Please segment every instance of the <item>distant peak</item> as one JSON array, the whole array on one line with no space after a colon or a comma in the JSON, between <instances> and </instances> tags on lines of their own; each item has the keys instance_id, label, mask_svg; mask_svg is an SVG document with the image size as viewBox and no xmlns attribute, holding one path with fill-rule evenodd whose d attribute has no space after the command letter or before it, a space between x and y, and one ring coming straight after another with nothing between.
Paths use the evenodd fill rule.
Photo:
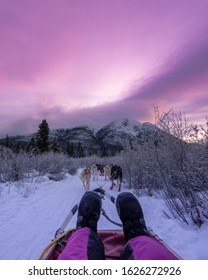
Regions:
<instances>
[{"instance_id":1,"label":"distant peak","mask_svg":"<svg viewBox=\"0 0 208 280\"><path fill-rule=\"evenodd\" d=\"M117 119L110 122L109 125L111 124L112 126L113 124L116 125L127 126L131 126L135 125L137 126L141 126L141 123L138 122L134 120L131 120L126 118L124 119Z\"/></svg>"}]
</instances>

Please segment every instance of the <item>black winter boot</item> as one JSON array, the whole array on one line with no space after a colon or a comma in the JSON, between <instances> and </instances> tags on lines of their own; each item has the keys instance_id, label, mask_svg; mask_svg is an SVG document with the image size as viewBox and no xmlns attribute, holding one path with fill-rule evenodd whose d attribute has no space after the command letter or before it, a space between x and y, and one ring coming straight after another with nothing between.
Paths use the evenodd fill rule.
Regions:
<instances>
[{"instance_id":1,"label":"black winter boot","mask_svg":"<svg viewBox=\"0 0 208 280\"><path fill-rule=\"evenodd\" d=\"M139 202L134 195L128 192L123 192L117 196L116 205L117 211L120 218L122 222L123 226L124 235L126 242L132 238L139 236L145 235L149 235L147 233L147 229L146 227L142 209L139 203Z\"/></svg>"},{"instance_id":2,"label":"black winter boot","mask_svg":"<svg viewBox=\"0 0 208 280\"><path fill-rule=\"evenodd\" d=\"M78 210L77 222L76 227L77 229L85 227L87 227L91 229L96 233L97 233L97 223L100 216L101 211L102 203L100 196L95 192L91 191L89 191L85 193L81 199Z\"/></svg>"}]
</instances>

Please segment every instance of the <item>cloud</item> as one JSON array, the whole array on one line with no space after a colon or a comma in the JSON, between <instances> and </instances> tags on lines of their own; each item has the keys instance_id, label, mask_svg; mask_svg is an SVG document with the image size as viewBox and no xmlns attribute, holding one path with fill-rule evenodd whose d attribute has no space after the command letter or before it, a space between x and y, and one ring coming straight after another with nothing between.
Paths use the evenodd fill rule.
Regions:
<instances>
[{"instance_id":1,"label":"cloud","mask_svg":"<svg viewBox=\"0 0 208 280\"><path fill-rule=\"evenodd\" d=\"M42 119L47 119L52 128L66 128L79 125L90 125L96 128L100 127L115 119L120 119L127 118L139 121L153 121L154 118L153 105L162 106L163 110L172 108L174 105L189 115L192 114L192 118L202 118L202 113L205 114L206 112L208 101L207 97L208 87L208 40L191 44L190 47L185 49L173 57L171 57L160 72L152 78L146 79L142 86L136 86L128 91L128 97L122 100L88 108L88 107L83 108L67 109L63 106L58 106L51 104L48 108L47 99L40 106L36 106L33 110L33 116L28 116L30 115L27 108L27 115L23 114L13 122L10 120L6 126L1 125L1 134L10 134L31 133L37 130L38 126Z\"/></svg>"},{"instance_id":2,"label":"cloud","mask_svg":"<svg viewBox=\"0 0 208 280\"><path fill-rule=\"evenodd\" d=\"M68 128L76 126L84 125L88 125L96 129L100 128L113 120L128 118L133 120L144 121L151 118L153 111L153 107L150 108L148 104L140 102L130 101L121 101L90 108L85 108L77 109L69 111L62 107L44 108L39 109L34 117L30 116L21 117L14 121L10 121L10 124L1 128L0 134L3 138L7 134L11 136L16 135L32 133L36 132L40 123L41 123L42 119L47 119L48 122L51 129L62 128Z\"/></svg>"},{"instance_id":3,"label":"cloud","mask_svg":"<svg viewBox=\"0 0 208 280\"><path fill-rule=\"evenodd\" d=\"M162 100L166 100L173 101L184 96L187 97L191 95L189 94L197 94L197 90L193 93L193 89L197 88L202 86L208 89L208 40L204 40L200 42L192 42L184 47L176 56L176 54L169 59L158 74L153 77L151 77L141 86L136 87L132 90L130 90L128 100Z\"/></svg>"},{"instance_id":4,"label":"cloud","mask_svg":"<svg viewBox=\"0 0 208 280\"><path fill-rule=\"evenodd\" d=\"M1 98L0 127L0 134L14 134L34 132L43 118L47 119L51 127L55 128L86 124L99 127L114 119L127 118L142 121L151 121L153 117L153 105L161 106L163 110L176 106L186 109L190 112L197 109L193 107L198 106L198 111L202 110L203 103L208 102L202 97L207 94L208 66L207 14L208 2L203 0L195 1L185 0L168 2L164 0L159 0L149 5L148 1L140 0L127 1L123 0L105 1L100 2L96 0L86 1L55 1L0 0L0 51L1 55L0 68L0 94Z\"/></svg>"}]
</instances>

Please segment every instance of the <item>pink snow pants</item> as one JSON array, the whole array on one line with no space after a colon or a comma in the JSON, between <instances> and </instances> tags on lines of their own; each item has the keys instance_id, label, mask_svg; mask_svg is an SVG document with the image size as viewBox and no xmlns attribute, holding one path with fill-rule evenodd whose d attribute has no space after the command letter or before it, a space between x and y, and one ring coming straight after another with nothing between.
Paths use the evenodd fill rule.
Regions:
<instances>
[{"instance_id":1,"label":"pink snow pants","mask_svg":"<svg viewBox=\"0 0 208 280\"><path fill-rule=\"evenodd\" d=\"M86 227L78 230L74 233L72 235L68 241L66 246L63 252L59 255L58 260L100 260L105 259L104 247L97 234L88 228ZM177 259L169 250L158 241L148 236L138 236L128 241L124 247L121 253L121 259L132 260L172 260Z\"/></svg>"}]
</instances>

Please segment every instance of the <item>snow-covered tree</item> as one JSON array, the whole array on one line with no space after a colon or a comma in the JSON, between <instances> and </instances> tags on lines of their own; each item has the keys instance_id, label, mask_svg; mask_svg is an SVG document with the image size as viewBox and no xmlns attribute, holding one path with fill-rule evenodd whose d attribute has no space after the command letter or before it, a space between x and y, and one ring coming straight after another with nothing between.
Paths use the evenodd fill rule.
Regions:
<instances>
[{"instance_id":1,"label":"snow-covered tree","mask_svg":"<svg viewBox=\"0 0 208 280\"><path fill-rule=\"evenodd\" d=\"M39 124L39 129L37 135L37 147L40 153L48 152L49 150L49 133L50 131L49 126L46 120L47 119L43 119L40 125Z\"/></svg>"}]
</instances>

